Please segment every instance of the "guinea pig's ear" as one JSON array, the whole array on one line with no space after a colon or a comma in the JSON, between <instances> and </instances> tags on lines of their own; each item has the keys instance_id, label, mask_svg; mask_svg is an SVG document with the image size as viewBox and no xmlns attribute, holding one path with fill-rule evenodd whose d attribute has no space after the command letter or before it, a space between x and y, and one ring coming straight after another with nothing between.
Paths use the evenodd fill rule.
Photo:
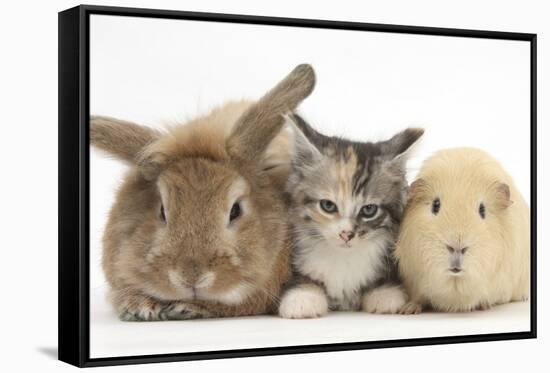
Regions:
<instances>
[{"instance_id":1,"label":"guinea pig's ear","mask_svg":"<svg viewBox=\"0 0 550 373\"><path fill-rule=\"evenodd\" d=\"M401 158L406 152L424 133L424 129L420 128L407 128L407 129L394 135L391 139L379 143L380 145L382 155L392 160L397 158Z\"/></svg>"},{"instance_id":2,"label":"guinea pig's ear","mask_svg":"<svg viewBox=\"0 0 550 373\"><path fill-rule=\"evenodd\" d=\"M506 183L500 182L496 182L491 185L491 192L493 199L494 206L500 210L504 210L514 203L511 199L510 187Z\"/></svg>"},{"instance_id":3,"label":"guinea pig's ear","mask_svg":"<svg viewBox=\"0 0 550 373\"><path fill-rule=\"evenodd\" d=\"M315 83L315 76L313 68L309 65L304 64L298 66L285 78L248 109L239 118L226 142L226 150L232 160L242 164L256 164L262 160L267 147L280 132L285 122L285 116L293 112L296 108L313 90Z\"/></svg>"},{"instance_id":4,"label":"guinea pig's ear","mask_svg":"<svg viewBox=\"0 0 550 373\"><path fill-rule=\"evenodd\" d=\"M408 187L407 196L407 200L410 202L416 201L416 202L424 200L428 196L429 188L428 184L423 178L418 178Z\"/></svg>"},{"instance_id":5,"label":"guinea pig's ear","mask_svg":"<svg viewBox=\"0 0 550 373\"><path fill-rule=\"evenodd\" d=\"M139 155L142 150L161 136L159 131L130 122L109 117L101 116L92 116L90 120L90 143L96 147L119 159L134 165L138 162Z\"/></svg>"}]
</instances>

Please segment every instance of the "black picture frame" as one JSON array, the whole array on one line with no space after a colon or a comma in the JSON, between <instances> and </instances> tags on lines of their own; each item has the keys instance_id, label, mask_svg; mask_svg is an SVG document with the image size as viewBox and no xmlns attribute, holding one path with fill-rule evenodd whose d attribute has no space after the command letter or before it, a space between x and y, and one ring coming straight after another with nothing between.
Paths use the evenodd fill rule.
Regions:
<instances>
[{"instance_id":1,"label":"black picture frame","mask_svg":"<svg viewBox=\"0 0 550 373\"><path fill-rule=\"evenodd\" d=\"M537 35L529 33L504 32L380 24L304 19L266 17L163 10L81 5L59 13L59 128L59 245L58 249L59 271L59 309L58 322L59 360L81 367L241 357L380 348L535 338L537 330L536 268L537 186ZM92 14L208 21L234 23L382 32L525 41L529 42L531 54L530 72L531 194L531 330L526 332L503 333L347 343L186 353L98 358L90 358L89 343L89 167L89 19Z\"/></svg>"}]
</instances>

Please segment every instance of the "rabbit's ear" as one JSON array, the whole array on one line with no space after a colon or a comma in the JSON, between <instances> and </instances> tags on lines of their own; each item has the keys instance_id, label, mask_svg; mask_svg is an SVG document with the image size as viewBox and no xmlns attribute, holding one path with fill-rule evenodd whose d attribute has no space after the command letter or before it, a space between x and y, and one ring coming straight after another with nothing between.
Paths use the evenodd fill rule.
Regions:
<instances>
[{"instance_id":1,"label":"rabbit's ear","mask_svg":"<svg viewBox=\"0 0 550 373\"><path fill-rule=\"evenodd\" d=\"M173 150L170 149L176 145L169 142L166 145L161 138L161 140L155 142L145 148L139 155L137 162L142 174L146 180L155 180L170 161L170 157L169 154L173 154Z\"/></svg>"},{"instance_id":2,"label":"rabbit's ear","mask_svg":"<svg viewBox=\"0 0 550 373\"><path fill-rule=\"evenodd\" d=\"M132 164L136 164L140 153L146 146L159 138L160 133L156 130L129 122L109 117L97 116L92 116L90 120L90 143L94 146L121 160L128 162Z\"/></svg>"},{"instance_id":3,"label":"rabbit's ear","mask_svg":"<svg viewBox=\"0 0 550 373\"><path fill-rule=\"evenodd\" d=\"M300 103L312 92L315 84L315 76L313 68L309 65L304 64L298 66L284 79L247 110L243 114L238 120L232 132L226 142L226 148L229 155L233 160L246 163L257 162L262 159L262 155L270 143L280 131L285 121L285 116L295 110Z\"/></svg>"}]
</instances>

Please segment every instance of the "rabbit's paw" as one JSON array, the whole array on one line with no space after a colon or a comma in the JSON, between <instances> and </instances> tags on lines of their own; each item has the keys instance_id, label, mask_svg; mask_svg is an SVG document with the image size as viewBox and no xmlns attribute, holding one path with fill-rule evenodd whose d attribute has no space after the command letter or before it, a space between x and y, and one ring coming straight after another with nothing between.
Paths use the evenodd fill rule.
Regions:
<instances>
[{"instance_id":1,"label":"rabbit's paw","mask_svg":"<svg viewBox=\"0 0 550 373\"><path fill-rule=\"evenodd\" d=\"M314 318L322 316L328 312L328 300L323 290L316 286L300 286L286 292L283 296L279 308L279 315L284 318L298 319L307 318Z\"/></svg>"},{"instance_id":2,"label":"rabbit's paw","mask_svg":"<svg viewBox=\"0 0 550 373\"><path fill-rule=\"evenodd\" d=\"M176 302L168 305L161 311L161 315L163 319L170 320L184 320L200 318L210 317L209 313L195 305L187 303L181 302Z\"/></svg>"},{"instance_id":3,"label":"rabbit's paw","mask_svg":"<svg viewBox=\"0 0 550 373\"><path fill-rule=\"evenodd\" d=\"M145 299L138 304L128 304L122 307L119 313L119 319L123 321L154 321L163 320L162 315L163 306L155 301L149 299Z\"/></svg>"}]
</instances>

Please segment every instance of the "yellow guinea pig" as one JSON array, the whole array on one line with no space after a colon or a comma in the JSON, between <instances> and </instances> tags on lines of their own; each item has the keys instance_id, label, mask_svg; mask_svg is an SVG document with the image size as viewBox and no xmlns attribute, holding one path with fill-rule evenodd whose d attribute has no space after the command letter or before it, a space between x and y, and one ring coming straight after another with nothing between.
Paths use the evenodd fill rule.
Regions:
<instances>
[{"instance_id":1,"label":"yellow guinea pig","mask_svg":"<svg viewBox=\"0 0 550 373\"><path fill-rule=\"evenodd\" d=\"M530 218L529 207L515 186L512 179L497 161L484 151L472 148L457 148L438 151L424 162L417 179L410 187L408 204L405 211L395 252L403 282L411 300L399 311L404 314L420 313L424 305L439 311L454 312L488 309L492 305L528 299L530 285Z\"/></svg>"}]
</instances>

